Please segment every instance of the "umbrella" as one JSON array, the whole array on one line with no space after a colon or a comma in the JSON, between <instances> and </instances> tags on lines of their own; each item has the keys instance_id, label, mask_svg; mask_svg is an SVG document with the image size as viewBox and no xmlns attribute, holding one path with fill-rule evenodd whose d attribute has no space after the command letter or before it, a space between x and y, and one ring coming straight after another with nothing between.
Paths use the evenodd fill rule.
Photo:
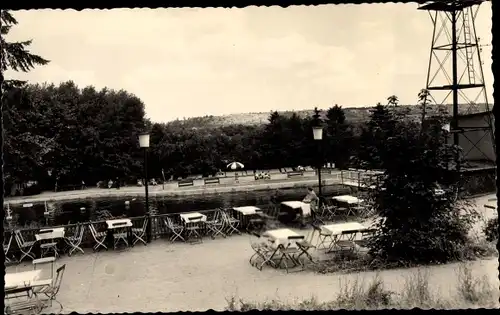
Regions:
<instances>
[{"instance_id":1,"label":"umbrella","mask_svg":"<svg viewBox=\"0 0 500 315\"><path fill-rule=\"evenodd\" d=\"M239 169L243 169L244 167L244 165L242 163L238 162L232 162L227 165L227 168L233 170Z\"/></svg>"}]
</instances>

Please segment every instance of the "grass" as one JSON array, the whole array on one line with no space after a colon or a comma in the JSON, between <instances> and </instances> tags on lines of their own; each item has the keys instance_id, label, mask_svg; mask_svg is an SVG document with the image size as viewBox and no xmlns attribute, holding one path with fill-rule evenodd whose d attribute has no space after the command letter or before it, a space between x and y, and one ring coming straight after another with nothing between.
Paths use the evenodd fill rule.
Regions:
<instances>
[{"instance_id":1,"label":"grass","mask_svg":"<svg viewBox=\"0 0 500 315\"><path fill-rule=\"evenodd\" d=\"M393 292L386 289L383 281L378 275L366 286L357 279L351 283L341 284L341 292L330 301L320 302L313 296L307 299L291 302L274 299L261 303L250 301L245 301L234 296L226 299L227 303L226 310L231 311L247 311L255 309L262 310L310 310L363 309L367 310L391 308L401 308L408 309L415 308L428 309L435 308L440 309L482 307L487 308L498 307L498 297L495 299L495 290L486 277L475 279L468 265L464 264L459 268L458 277L458 283L455 294L446 298L431 290L429 283L429 274L424 271L419 270L406 279L403 287L402 292Z\"/></svg>"}]
</instances>

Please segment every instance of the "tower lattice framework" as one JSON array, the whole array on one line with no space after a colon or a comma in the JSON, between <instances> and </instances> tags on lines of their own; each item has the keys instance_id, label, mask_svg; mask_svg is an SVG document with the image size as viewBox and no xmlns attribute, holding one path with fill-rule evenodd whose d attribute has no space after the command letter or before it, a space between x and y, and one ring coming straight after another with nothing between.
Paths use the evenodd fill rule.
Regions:
<instances>
[{"instance_id":1,"label":"tower lattice framework","mask_svg":"<svg viewBox=\"0 0 500 315\"><path fill-rule=\"evenodd\" d=\"M431 101L437 105L452 107L452 117L450 127L450 131L453 136L453 144L463 146L464 142L469 142L463 152L465 160L468 160L468 154L476 148L489 161L492 157L487 155L481 145L483 141L491 142L494 153L495 147L492 116L485 83L481 55L481 48L476 31L476 19L480 5L486 0L443 0L441 1L430 1L420 6L419 9L428 11L433 25L433 31L426 86ZM462 124L460 117L479 113L489 113L483 115L480 122L472 124Z\"/></svg>"}]
</instances>

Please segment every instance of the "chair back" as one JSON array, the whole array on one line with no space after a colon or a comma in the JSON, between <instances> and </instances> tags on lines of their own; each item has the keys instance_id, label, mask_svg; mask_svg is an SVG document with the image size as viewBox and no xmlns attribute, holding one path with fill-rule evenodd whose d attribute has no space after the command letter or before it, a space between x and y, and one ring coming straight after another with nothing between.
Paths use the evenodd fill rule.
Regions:
<instances>
[{"instance_id":1,"label":"chair back","mask_svg":"<svg viewBox=\"0 0 500 315\"><path fill-rule=\"evenodd\" d=\"M142 229L144 231L146 231L148 222L148 218L146 217L143 222Z\"/></svg>"},{"instance_id":2,"label":"chair back","mask_svg":"<svg viewBox=\"0 0 500 315\"><path fill-rule=\"evenodd\" d=\"M173 229L174 224L173 223L171 218L167 216L165 219L166 220L165 222L168 228Z\"/></svg>"},{"instance_id":3,"label":"chair back","mask_svg":"<svg viewBox=\"0 0 500 315\"><path fill-rule=\"evenodd\" d=\"M65 269L66 265L67 264L64 264L56 270L56 278L54 282L54 284L52 296L55 297L60 289L61 284Z\"/></svg>"},{"instance_id":4,"label":"chair back","mask_svg":"<svg viewBox=\"0 0 500 315\"><path fill-rule=\"evenodd\" d=\"M83 238L84 233L85 229L85 226L81 224L78 224L77 229L75 233L76 236L78 240L82 240Z\"/></svg>"},{"instance_id":5,"label":"chair back","mask_svg":"<svg viewBox=\"0 0 500 315\"><path fill-rule=\"evenodd\" d=\"M89 222L89 228L93 237L96 238L97 236L97 231L91 222L90 224Z\"/></svg>"},{"instance_id":6,"label":"chair back","mask_svg":"<svg viewBox=\"0 0 500 315\"><path fill-rule=\"evenodd\" d=\"M25 242L20 231L21 230L15 230L14 233L15 238L16 242L19 247L23 247L25 243Z\"/></svg>"},{"instance_id":7,"label":"chair back","mask_svg":"<svg viewBox=\"0 0 500 315\"><path fill-rule=\"evenodd\" d=\"M41 236L53 233L53 230L44 230L42 231L38 231L37 235Z\"/></svg>"},{"instance_id":8,"label":"chair back","mask_svg":"<svg viewBox=\"0 0 500 315\"><path fill-rule=\"evenodd\" d=\"M12 233L7 233L11 235L8 236L10 237L4 237L7 235L5 235L6 233L4 233L3 247L4 249L4 254L7 253L10 248L13 236ZM8 240L6 244L6 242L7 238Z\"/></svg>"}]
</instances>

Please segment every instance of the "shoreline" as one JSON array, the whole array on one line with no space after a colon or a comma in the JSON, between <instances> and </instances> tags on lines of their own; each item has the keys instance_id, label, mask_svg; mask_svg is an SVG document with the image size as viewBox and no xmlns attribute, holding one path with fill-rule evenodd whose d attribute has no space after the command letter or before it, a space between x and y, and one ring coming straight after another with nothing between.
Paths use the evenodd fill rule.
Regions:
<instances>
[{"instance_id":1,"label":"shoreline","mask_svg":"<svg viewBox=\"0 0 500 315\"><path fill-rule=\"evenodd\" d=\"M299 179L270 180L260 183L244 183L229 185L219 184L215 186L194 186L182 188L177 188L177 183L173 184L169 183L163 190L161 185L157 186L150 186L149 197L175 197L213 195L223 193L228 193L258 191L264 191L278 189L282 189L305 188L309 186L318 186L318 181L317 177L309 177ZM83 190L58 192L48 192L37 195L5 198L3 204L16 205L27 203L33 203L61 201L74 201L103 198L124 197L144 197L144 187L124 187L120 189L109 189L91 188ZM332 176L322 179L322 186L342 185L336 176Z\"/></svg>"}]
</instances>

